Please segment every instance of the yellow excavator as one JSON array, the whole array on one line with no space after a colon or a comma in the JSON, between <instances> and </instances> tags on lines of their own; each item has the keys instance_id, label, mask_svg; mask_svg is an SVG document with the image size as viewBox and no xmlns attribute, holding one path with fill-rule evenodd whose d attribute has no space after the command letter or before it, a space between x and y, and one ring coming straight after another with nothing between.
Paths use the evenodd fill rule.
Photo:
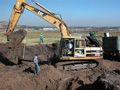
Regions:
<instances>
[{"instance_id":1,"label":"yellow excavator","mask_svg":"<svg viewBox=\"0 0 120 90\"><path fill-rule=\"evenodd\" d=\"M14 5L12 13L10 18L9 21L8 27L6 31L5 35L8 35L13 32L18 21L25 8L30 11L47 21L53 25L60 30L61 34L60 48L59 55L59 59L64 62L68 61L69 63L65 64L67 63L64 64L64 69L68 70L71 69L78 69L84 67L82 68L92 67L92 68L97 66L96 62L93 62L93 60L97 61L96 60L101 58L102 56L102 48L96 38L92 36L88 36L89 44L86 43L86 39L84 39L78 36L71 36L70 32L68 27L63 20L58 17L52 12L47 9L41 5L39 3L32 0L35 4L39 6L41 9L35 7L27 3L26 4L26 0L17 0L16 4ZM72 48L70 49L66 48L66 47L69 42L72 44ZM82 65L81 63L82 61ZM74 63L71 63L72 62Z\"/></svg>"}]
</instances>

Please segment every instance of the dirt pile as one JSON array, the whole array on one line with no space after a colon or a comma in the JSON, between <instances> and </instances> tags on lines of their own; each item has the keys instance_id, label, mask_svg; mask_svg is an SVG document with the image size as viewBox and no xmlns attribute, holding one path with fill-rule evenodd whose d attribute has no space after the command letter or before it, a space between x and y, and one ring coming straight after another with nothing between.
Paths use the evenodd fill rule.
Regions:
<instances>
[{"instance_id":1,"label":"dirt pile","mask_svg":"<svg viewBox=\"0 0 120 90\"><path fill-rule=\"evenodd\" d=\"M19 63L18 62L18 57L21 56L22 56L22 52L23 48L22 50L23 46L24 45L20 45L16 47L9 47L9 45L5 44L1 44L0 42L0 54L1 62L6 65L11 65Z\"/></svg>"},{"instance_id":2,"label":"dirt pile","mask_svg":"<svg viewBox=\"0 0 120 90\"><path fill-rule=\"evenodd\" d=\"M16 46L15 45L9 46L9 44L5 43L6 44L0 43L0 54L1 62L5 64L6 65L8 65L19 64L20 60L23 60L23 56L24 56L24 60L32 60L35 54L38 54L39 60L43 62L41 63L47 63L48 60L52 60L53 58L57 58L59 53L59 45L57 43L49 44L40 44L32 46L25 46L25 47L24 49L24 45L22 44L20 44ZM25 51L23 50L25 49Z\"/></svg>"},{"instance_id":3,"label":"dirt pile","mask_svg":"<svg viewBox=\"0 0 120 90\"><path fill-rule=\"evenodd\" d=\"M26 64L17 66L14 66L10 68L11 67L5 67L1 69L0 70L1 73L0 74L1 79L0 80L0 90L17 90L15 89L20 90L67 90L68 87L72 79L72 76L68 74L65 74L61 71L56 69L52 66L45 65L41 66L41 71L36 76L34 73L30 72L27 71L29 71L28 68L30 68L29 65L32 65L30 66L33 67L34 64L30 63L32 64L27 65ZM32 70L32 69L31 67L31 70Z\"/></svg>"},{"instance_id":4,"label":"dirt pile","mask_svg":"<svg viewBox=\"0 0 120 90\"><path fill-rule=\"evenodd\" d=\"M15 45L13 42L11 47L6 42L5 44L1 43L0 46L0 63L1 61L0 68L0 90L119 90L120 84L119 85L120 81L119 79L120 77L120 62L116 61L112 61L100 59L101 63L101 64L99 67L91 69L86 69L70 71L66 71L58 69L51 65L48 65L48 61L58 57L59 51L59 44L54 44L56 43L50 44L40 44L32 46L27 46L25 47L25 51L23 54L24 49L24 45L21 44ZM34 73L34 69L35 67L33 62L32 59L35 54L38 54L40 69L41 69L39 73L35 75ZM18 63L19 59L21 61L18 65L14 63ZM23 56L24 54L24 58L23 60ZM17 41L20 42L20 41L21 40ZM22 41L22 36L21 39Z\"/></svg>"},{"instance_id":5,"label":"dirt pile","mask_svg":"<svg viewBox=\"0 0 120 90\"><path fill-rule=\"evenodd\" d=\"M22 52L24 45L22 44L21 43L25 37L27 33L25 30L21 29L17 31L13 33L12 33L7 36L8 42L4 43L0 43L0 56L1 60L5 59L3 60L5 61L0 61L7 65L11 65L16 64L18 63L18 59L21 55L22 57Z\"/></svg>"},{"instance_id":6,"label":"dirt pile","mask_svg":"<svg viewBox=\"0 0 120 90\"><path fill-rule=\"evenodd\" d=\"M47 62L46 61L53 58L58 57L59 53L59 44L58 43L54 43L52 44L40 44L32 46L27 46L25 50L25 59L27 60L31 60L35 54L39 54L38 55L39 60Z\"/></svg>"},{"instance_id":7,"label":"dirt pile","mask_svg":"<svg viewBox=\"0 0 120 90\"><path fill-rule=\"evenodd\" d=\"M97 68L91 69L82 70L78 71L66 72L68 73L73 76L74 76L74 83L72 83L71 88L72 86L71 90L120 90L120 78L119 80L120 76L120 63L116 61L103 60L101 64L102 65ZM111 68L108 67L112 66L111 67Z\"/></svg>"},{"instance_id":8,"label":"dirt pile","mask_svg":"<svg viewBox=\"0 0 120 90\"><path fill-rule=\"evenodd\" d=\"M98 78L93 84L93 86L92 90L96 90L97 87L97 90L120 90L120 75L116 74L117 73L111 72L110 71L104 75L102 75L99 77Z\"/></svg>"},{"instance_id":9,"label":"dirt pile","mask_svg":"<svg viewBox=\"0 0 120 90\"><path fill-rule=\"evenodd\" d=\"M75 71L68 71L60 70L51 65L45 64L40 65L40 67L41 71L37 74L35 76L34 71L34 63L31 61L23 61L23 63L19 65L9 66L0 66L0 90L21 90L119 90L119 79L120 77L119 70L116 69L118 68L117 66L120 66L120 63L119 63L115 61L108 61L102 62L102 66L98 68ZM114 70L110 71L109 69L106 69L110 66L102 67L106 64L104 63L108 63L111 62L116 63L116 67L114 65Z\"/></svg>"}]
</instances>

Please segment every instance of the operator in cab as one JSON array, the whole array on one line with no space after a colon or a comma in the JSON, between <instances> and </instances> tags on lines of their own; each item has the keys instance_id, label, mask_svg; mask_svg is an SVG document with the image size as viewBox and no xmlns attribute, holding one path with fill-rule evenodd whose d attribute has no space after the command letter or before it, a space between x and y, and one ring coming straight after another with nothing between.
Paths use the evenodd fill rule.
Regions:
<instances>
[{"instance_id":1,"label":"operator in cab","mask_svg":"<svg viewBox=\"0 0 120 90\"><path fill-rule=\"evenodd\" d=\"M64 49L65 55L66 56L71 55L72 54L72 50L73 46L70 40L68 40L68 43L65 47L65 51Z\"/></svg>"},{"instance_id":2,"label":"operator in cab","mask_svg":"<svg viewBox=\"0 0 120 90\"><path fill-rule=\"evenodd\" d=\"M73 46L70 40L68 40L68 44L64 47L67 49L72 49Z\"/></svg>"}]
</instances>

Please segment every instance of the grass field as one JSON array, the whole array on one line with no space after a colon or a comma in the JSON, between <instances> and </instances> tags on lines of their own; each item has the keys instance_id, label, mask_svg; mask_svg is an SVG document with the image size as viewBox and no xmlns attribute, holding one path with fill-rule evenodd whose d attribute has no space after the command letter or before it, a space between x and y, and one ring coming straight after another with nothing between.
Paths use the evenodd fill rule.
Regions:
<instances>
[{"instance_id":1,"label":"grass field","mask_svg":"<svg viewBox=\"0 0 120 90\"><path fill-rule=\"evenodd\" d=\"M56 31L31 31L27 32L27 35L25 39L27 44L28 45L32 45L40 43L40 34L42 33L44 36L44 43L47 44L55 42L59 42L60 38L60 32Z\"/></svg>"},{"instance_id":2,"label":"grass field","mask_svg":"<svg viewBox=\"0 0 120 90\"><path fill-rule=\"evenodd\" d=\"M30 45L39 44L40 42L40 34L42 33L44 36L44 43L47 44L55 42L59 42L60 38L60 32L58 31L27 31L27 34L24 40L25 40L26 44L26 45ZM0 43L3 43L7 42L6 35L5 37L4 32L0 32Z\"/></svg>"},{"instance_id":3,"label":"grass field","mask_svg":"<svg viewBox=\"0 0 120 90\"><path fill-rule=\"evenodd\" d=\"M59 31L27 31L27 35L25 39L24 40L26 41L26 45L30 45L39 44L40 42L40 38L39 38L41 33L43 33L44 37L44 44L48 44L56 42L59 42L60 40L61 35ZM5 37L4 32L0 32L0 43L3 43L7 42L6 35ZM96 35L98 36L102 36L101 37L97 37L98 40L102 40L103 35L104 37L104 32L106 31L96 31ZM110 31L110 35L113 36L120 36L120 31ZM82 35L87 34L91 31L79 31L75 32L71 32L71 33L84 34ZM85 38L84 36L83 38Z\"/></svg>"}]
</instances>

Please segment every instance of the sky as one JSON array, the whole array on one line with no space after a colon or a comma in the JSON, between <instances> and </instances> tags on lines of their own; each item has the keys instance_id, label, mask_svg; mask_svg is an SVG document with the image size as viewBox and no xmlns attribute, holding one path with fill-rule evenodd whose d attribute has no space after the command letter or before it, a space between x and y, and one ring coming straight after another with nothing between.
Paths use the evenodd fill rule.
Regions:
<instances>
[{"instance_id":1,"label":"sky","mask_svg":"<svg viewBox=\"0 0 120 90\"><path fill-rule=\"evenodd\" d=\"M55 13L60 13L62 16L63 21L69 26L78 26L82 27L87 26L97 26L101 27L106 26L110 26L114 27L120 26L120 0L34 0L39 3L49 10ZM25 9L18 22L18 24L34 26L53 26L38 16L31 12ZM0 0L0 21L9 21L9 20L13 7L17 0ZM26 0L26 2L38 8L31 0Z\"/></svg>"}]
</instances>

